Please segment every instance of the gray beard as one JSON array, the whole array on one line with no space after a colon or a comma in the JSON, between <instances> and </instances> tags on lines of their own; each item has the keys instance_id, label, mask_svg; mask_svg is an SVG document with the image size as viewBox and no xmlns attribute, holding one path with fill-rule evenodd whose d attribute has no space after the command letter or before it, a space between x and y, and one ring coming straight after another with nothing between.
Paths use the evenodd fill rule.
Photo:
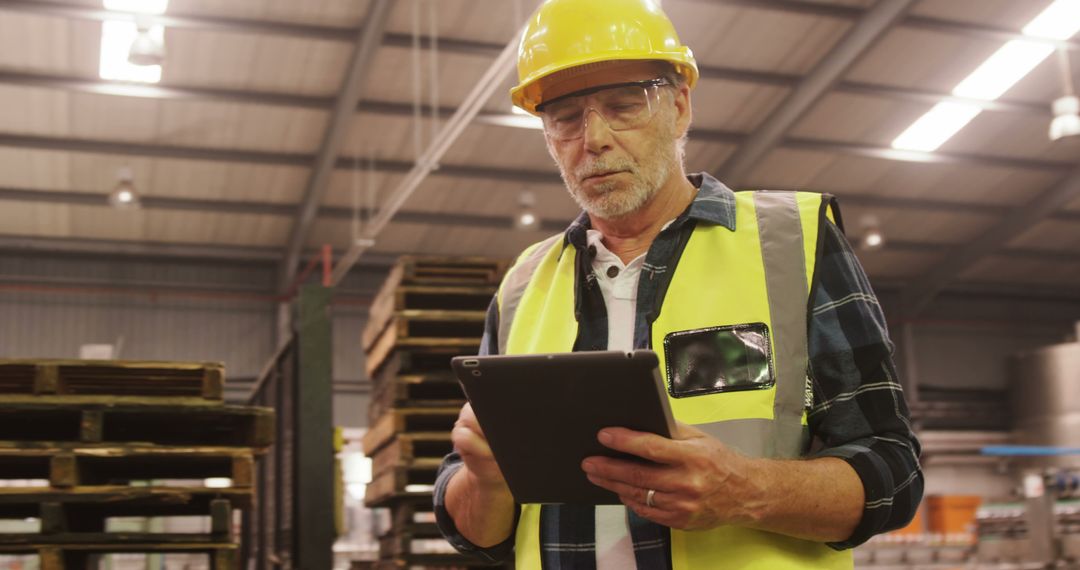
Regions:
<instances>
[{"instance_id":1,"label":"gray beard","mask_svg":"<svg viewBox=\"0 0 1080 570\"><path fill-rule=\"evenodd\" d=\"M653 158L646 164L638 165L628 160L600 160L580 168L577 173L570 175L559 165L560 173L571 196L579 206L591 215L608 220L621 218L637 211L653 197L667 180L675 157L674 147L663 144L655 153L650 153ZM587 174L614 170L626 170L633 178L629 185L621 188L619 181L611 181L593 185L591 194L582 189L579 181Z\"/></svg>"}]
</instances>

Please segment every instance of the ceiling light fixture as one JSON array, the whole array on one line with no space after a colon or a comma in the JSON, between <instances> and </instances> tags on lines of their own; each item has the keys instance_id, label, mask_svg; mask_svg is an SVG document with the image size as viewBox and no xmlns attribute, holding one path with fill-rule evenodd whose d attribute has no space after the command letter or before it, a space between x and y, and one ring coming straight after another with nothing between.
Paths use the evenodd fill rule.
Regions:
<instances>
[{"instance_id":1,"label":"ceiling light fixture","mask_svg":"<svg viewBox=\"0 0 1080 570\"><path fill-rule=\"evenodd\" d=\"M539 225L539 219L535 212L535 196L533 192L527 190L522 192L519 198L519 203L520 209L515 219L515 229L525 231L538 229Z\"/></svg>"},{"instance_id":2,"label":"ceiling light fixture","mask_svg":"<svg viewBox=\"0 0 1080 570\"><path fill-rule=\"evenodd\" d=\"M1056 0L1026 25L1022 31L1033 40L1011 40L1005 44L955 87L952 92L953 96L991 101L1001 96L1046 59L1054 50L1054 45L1045 40L1061 41L1069 38L1080 29L1080 0ZM981 113L981 107L951 102L941 102L917 120L892 142L892 148L932 153Z\"/></svg>"},{"instance_id":3,"label":"ceiling light fixture","mask_svg":"<svg viewBox=\"0 0 1080 570\"><path fill-rule=\"evenodd\" d=\"M140 203L139 197L134 184L134 175L130 168L125 167L118 170L117 174L118 182L116 186L109 195L108 198L110 205L119 209L134 209L139 207Z\"/></svg>"},{"instance_id":4,"label":"ceiling light fixture","mask_svg":"<svg viewBox=\"0 0 1080 570\"><path fill-rule=\"evenodd\" d=\"M860 249L868 251L878 250L884 247L885 243L885 239L878 220L874 215L868 215L862 217L860 221L861 237L859 241Z\"/></svg>"},{"instance_id":5,"label":"ceiling light fixture","mask_svg":"<svg viewBox=\"0 0 1080 570\"><path fill-rule=\"evenodd\" d=\"M132 13L137 14L150 14L157 15L164 14L168 6L169 0L103 0L103 4L104 8L111 11Z\"/></svg>"},{"instance_id":6,"label":"ceiling light fixture","mask_svg":"<svg viewBox=\"0 0 1080 570\"><path fill-rule=\"evenodd\" d=\"M954 102L941 102L917 120L892 142L892 146L897 149L927 152L933 152L965 126L981 112L981 108L974 105Z\"/></svg>"},{"instance_id":7,"label":"ceiling light fixture","mask_svg":"<svg viewBox=\"0 0 1080 570\"><path fill-rule=\"evenodd\" d=\"M162 32L156 33L150 20L145 16L136 17L137 35L131 44L128 54L128 62L137 66L149 66L153 65L160 66L164 62L165 52L163 33L160 26L156 27Z\"/></svg>"},{"instance_id":8,"label":"ceiling light fixture","mask_svg":"<svg viewBox=\"0 0 1080 570\"><path fill-rule=\"evenodd\" d=\"M168 7L168 0L104 0L103 5L107 10L118 13L115 20L107 20L102 23L102 36L100 53L99 74L102 79L149 83L159 83L162 72L161 65L165 57L164 26L154 24L153 16L163 14Z\"/></svg>"},{"instance_id":9,"label":"ceiling light fixture","mask_svg":"<svg viewBox=\"0 0 1080 570\"><path fill-rule=\"evenodd\" d=\"M160 83L162 72L161 64L141 65L132 62L141 60L136 51L136 43L140 41L140 35L150 38L143 43L156 43L163 52L164 38L164 30L162 26L153 26L142 33L134 22L124 21L104 21L102 25L102 35L99 74L102 79L150 83Z\"/></svg>"}]
</instances>

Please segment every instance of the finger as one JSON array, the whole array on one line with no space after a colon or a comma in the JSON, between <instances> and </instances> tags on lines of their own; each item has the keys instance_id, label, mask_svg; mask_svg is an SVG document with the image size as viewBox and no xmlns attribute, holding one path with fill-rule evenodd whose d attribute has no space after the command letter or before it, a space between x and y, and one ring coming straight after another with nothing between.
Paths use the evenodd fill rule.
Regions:
<instances>
[{"instance_id":1,"label":"finger","mask_svg":"<svg viewBox=\"0 0 1080 570\"><path fill-rule=\"evenodd\" d=\"M654 507L650 507L644 503L623 499L623 504L629 509L639 516L658 524L672 528L681 529L686 527L687 518L685 514L677 511L668 511Z\"/></svg>"},{"instance_id":2,"label":"finger","mask_svg":"<svg viewBox=\"0 0 1080 570\"><path fill-rule=\"evenodd\" d=\"M648 488L637 487L620 481L604 478L590 474L586 476L592 483L605 489L613 492L619 496L621 500L637 503L648 506ZM654 489L652 508L663 510L663 493Z\"/></svg>"},{"instance_id":3,"label":"finger","mask_svg":"<svg viewBox=\"0 0 1080 570\"><path fill-rule=\"evenodd\" d=\"M598 433L598 441L607 447L643 458L658 463L668 464L677 463L681 461L685 453L678 442L652 433L634 431L629 429L617 428L605 428Z\"/></svg>"},{"instance_id":4,"label":"finger","mask_svg":"<svg viewBox=\"0 0 1080 570\"><path fill-rule=\"evenodd\" d=\"M667 491L673 491L682 487L681 481L687 478L681 471L665 466L644 464L640 462L623 460L600 456L588 457L582 463L582 469L588 474L620 482L633 487L661 489Z\"/></svg>"},{"instance_id":5,"label":"finger","mask_svg":"<svg viewBox=\"0 0 1080 570\"><path fill-rule=\"evenodd\" d=\"M468 426L480 435L484 436L483 431L475 414L472 408L471 403L467 402L462 408L455 424L460 424Z\"/></svg>"},{"instance_id":6,"label":"finger","mask_svg":"<svg viewBox=\"0 0 1080 570\"><path fill-rule=\"evenodd\" d=\"M681 440L698 438L703 437L709 437L706 433L692 425L676 421L676 432L673 436L673 439Z\"/></svg>"},{"instance_id":7,"label":"finger","mask_svg":"<svg viewBox=\"0 0 1080 570\"><path fill-rule=\"evenodd\" d=\"M486 439L482 437L470 428L466 426L459 425L454 427L451 433L451 438L455 449L462 455L470 455L482 457L493 457L493 453Z\"/></svg>"}]
</instances>

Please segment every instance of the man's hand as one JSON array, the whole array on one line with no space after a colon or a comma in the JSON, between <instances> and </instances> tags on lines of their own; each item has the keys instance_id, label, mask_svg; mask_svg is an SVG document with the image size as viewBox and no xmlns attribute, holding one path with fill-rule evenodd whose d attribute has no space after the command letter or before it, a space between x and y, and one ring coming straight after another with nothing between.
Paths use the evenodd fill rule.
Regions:
<instances>
[{"instance_id":1,"label":"man's hand","mask_svg":"<svg viewBox=\"0 0 1080 570\"><path fill-rule=\"evenodd\" d=\"M455 449L461 456L469 475L482 487L489 489L509 491L504 478L494 458L492 451L471 407L471 403L466 403L461 410L451 433L451 440Z\"/></svg>"},{"instance_id":2,"label":"man's hand","mask_svg":"<svg viewBox=\"0 0 1080 570\"><path fill-rule=\"evenodd\" d=\"M689 425L680 423L674 440L653 434L620 428L607 428L599 432L598 439L606 447L640 457L652 463L647 463L596 456L585 459L582 465L590 481L619 495L621 501L640 516L662 525L684 530L701 530L729 524L753 526L761 519L766 502L766 481L760 480L764 473L758 466L758 461L739 454L716 439ZM648 491L653 489L652 506L647 505Z\"/></svg>"},{"instance_id":3,"label":"man's hand","mask_svg":"<svg viewBox=\"0 0 1080 570\"><path fill-rule=\"evenodd\" d=\"M446 507L461 535L474 544L481 547L490 547L507 540L513 529L515 506L513 497L494 458L489 445L470 405L465 403L451 433L451 439L464 464L448 482L446 496Z\"/></svg>"}]
</instances>

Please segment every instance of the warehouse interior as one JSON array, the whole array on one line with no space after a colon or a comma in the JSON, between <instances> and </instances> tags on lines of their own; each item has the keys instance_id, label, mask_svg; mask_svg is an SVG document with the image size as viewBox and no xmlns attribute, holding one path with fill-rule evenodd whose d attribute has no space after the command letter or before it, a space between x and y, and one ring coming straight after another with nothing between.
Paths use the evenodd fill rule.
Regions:
<instances>
[{"instance_id":1,"label":"warehouse interior","mask_svg":"<svg viewBox=\"0 0 1080 570\"><path fill-rule=\"evenodd\" d=\"M377 383L387 367L375 355L393 312L395 286L470 286L479 298L445 306L465 323L448 336L477 338L453 346L470 355L483 325L483 312L507 264L531 244L563 231L578 213L545 146L540 121L511 107L519 34L536 0L0 0L0 360L82 360L223 363L225 405L267 407L278 415L273 452L255 457L259 469L295 474L291 491L256 484L255 501L275 508L227 520L240 551L230 560L165 550L79 558L79 567L114 569L472 567L431 530L431 513L395 501L430 494L434 459L449 451L449 438L412 467L372 465L371 432L397 405ZM687 172L709 172L734 189L805 190L835 195L851 242L887 315L896 363L921 447L926 497L912 526L876 537L855 550L856 568L1043 568L1080 566L1080 120L1075 89L1080 68L1080 1L1060 0L663 0L662 4L701 68L686 156ZM0 538L0 570L76 567L46 560L46 547L19 550ZM369 489L384 469L429 473L374 501ZM197 532L208 521L145 518L126 522L141 532ZM0 535L44 532L36 515L7 515L0 521ZM0 497L43 482L14 469L1 477ZM427 530L399 536L402 516ZM443 387L442 401L459 407L464 400ZM24 401L0 393L0 408ZM19 420L10 414L0 418L0 431ZM267 445L257 436L238 445Z\"/></svg>"}]
</instances>

